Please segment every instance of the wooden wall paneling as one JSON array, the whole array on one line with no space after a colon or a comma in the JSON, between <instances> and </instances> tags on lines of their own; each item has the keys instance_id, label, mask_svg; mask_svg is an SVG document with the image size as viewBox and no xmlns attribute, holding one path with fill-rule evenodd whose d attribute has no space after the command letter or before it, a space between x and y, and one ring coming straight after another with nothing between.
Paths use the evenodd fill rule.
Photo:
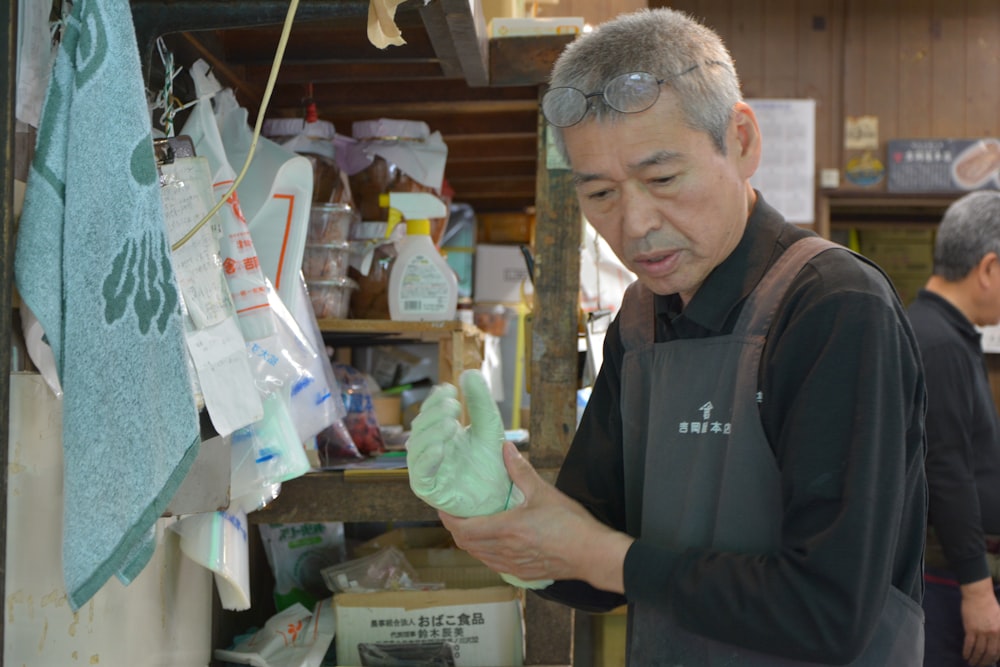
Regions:
<instances>
[{"instance_id":1,"label":"wooden wall paneling","mask_svg":"<svg viewBox=\"0 0 1000 667\"><path fill-rule=\"evenodd\" d=\"M844 146L844 127L848 117L862 116L871 113L867 106L864 82L866 71L866 36L868 28L865 18L866 0L843 0L846 4L844 20L844 39L842 57L842 104L839 117L833 121L841 125L841 139L837 149L837 166L843 170L847 166L848 158ZM845 178L841 178L841 186L849 189L853 186Z\"/></svg>"},{"instance_id":2,"label":"wooden wall paneling","mask_svg":"<svg viewBox=\"0 0 1000 667\"><path fill-rule=\"evenodd\" d=\"M899 74L898 89L899 107L896 128L898 138L926 137L931 135L931 90L928 83L931 79L931 4L933 0L909 0L906 9L898 13L899 31Z\"/></svg>"},{"instance_id":3,"label":"wooden wall paneling","mask_svg":"<svg viewBox=\"0 0 1000 667\"><path fill-rule=\"evenodd\" d=\"M830 57L837 52L840 29L840 13L836 11L836 0L799 0L796 21L796 33L798 70L796 97L816 100L816 128L815 157L817 169L834 164L835 147L831 129L835 115L833 103L839 100L835 93L839 86L839 61Z\"/></svg>"},{"instance_id":4,"label":"wooden wall paneling","mask_svg":"<svg viewBox=\"0 0 1000 667\"><path fill-rule=\"evenodd\" d=\"M844 91L844 105L843 112L845 116L855 116L864 114L866 105L864 83L866 56L865 52L867 27L864 9L866 0L845 0L846 4L844 49L843 53Z\"/></svg>"},{"instance_id":5,"label":"wooden wall paneling","mask_svg":"<svg viewBox=\"0 0 1000 667\"><path fill-rule=\"evenodd\" d=\"M995 0L966 0L966 60L965 137L1000 136L1000 63L1000 3Z\"/></svg>"},{"instance_id":6,"label":"wooden wall paneling","mask_svg":"<svg viewBox=\"0 0 1000 667\"><path fill-rule=\"evenodd\" d=\"M743 95L748 98L765 97L765 72L763 43L765 39L764 30L764 0L746 0L739 4L739 9L735 10L730 33L722 35L728 46L740 78Z\"/></svg>"},{"instance_id":7,"label":"wooden wall paneling","mask_svg":"<svg viewBox=\"0 0 1000 667\"><path fill-rule=\"evenodd\" d=\"M763 58L764 76L765 74L763 97L774 98L793 98L797 96L798 61L802 59L798 51L795 28L797 12L797 0L765 0L764 11Z\"/></svg>"},{"instance_id":8,"label":"wooden wall paneling","mask_svg":"<svg viewBox=\"0 0 1000 667\"><path fill-rule=\"evenodd\" d=\"M667 7L684 12L699 20L703 17L699 6L700 4L698 0L648 0L648 5L650 8L663 7ZM722 0L714 0L718 2Z\"/></svg>"},{"instance_id":9,"label":"wooden wall paneling","mask_svg":"<svg viewBox=\"0 0 1000 667\"><path fill-rule=\"evenodd\" d=\"M936 137L961 137L965 135L966 119L965 113L966 85L965 69L966 61L965 36L965 0L933 0L931 22L932 55L931 100L932 121L931 134Z\"/></svg>"},{"instance_id":10,"label":"wooden wall paneling","mask_svg":"<svg viewBox=\"0 0 1000 667\"><path fill-rule=\"evenodd\" d=\"M712 28L721 36L728 45L728 36L732 34L732 27L734 11L731 0L701 0L697 5L697 15L700 21Z\"/></svg>"},{"instance_id":11,"label":"wooden wall paneling","mask_svg":"<svg viewBox=\"0 0 1000 667\"><path fill-rule=\"evenodd\" d=\"M898 44L899 40L897 14L903 3L899 0L867 0L865 7L866 28L864 37L865 69L863 94L865 102L865 113L877 116L880 146L884 148L886 138L897 136L897 118L899 109L898 90L899 73Z\"/></svg>"},{"instance_id":12,"label":"wooden wall paneling","mask_svg":"<svg viewBox=\"0 0 1000 667\"><path fill-rule=\"evenodd\" d=\"M842 162L843 131L844 127L843 117L844 95L844 64L843 55L845 47L847 20L847 0L830 0L829 8L827 17L831 48L826 58L830 72L830 82L831 88L828 112L826 116L825 142L826 148L822 154L824 161L819 163L821 168L839 168ZM818 133L818 141L822 141Z\"/></svg>"}]
</instances>

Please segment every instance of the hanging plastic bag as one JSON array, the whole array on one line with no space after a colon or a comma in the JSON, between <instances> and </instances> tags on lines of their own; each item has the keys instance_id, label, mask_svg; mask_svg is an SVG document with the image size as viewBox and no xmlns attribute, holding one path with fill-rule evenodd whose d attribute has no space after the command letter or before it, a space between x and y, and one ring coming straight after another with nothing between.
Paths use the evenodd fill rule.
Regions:
<instances>
[{"instance_id":1,"label":"hanging plastic bag","mask_svg":"<svg viewBox=\"0 0 1000 667\"><path fill-rule=\"evenodd\" d=\"M335 623L332 596L316 604L312 612L301 604L296 604L272 616L261 630L247 636L240 637L231 649L215 649L213 653L215 659L237 664L248 664L257 667L320 667L335 635Z\"/></svg>"},{"instance_id":2,"label":"hanging plastic bag","mask_svg":"<svg viewBox=\"0 0 1000 667\"><path fill-rule=\"evenodd\" d=\"M259 257L261 269L281 298L287 302L295 291L309 226L314 180L312 167L308 159L260 135L257 140L252 162L237 189L240 205ZM231 165L242 165L250 151L254 135L248 121L248 111L239 105L232 90L227 88L215 95L216 120L228 160Z\"/></svg>"},{"instance_id":3,"label":"hanging plastic bag","mask_svg":"<svg viewBox=\"0 0 1000 667\"><path fill-rule=\"evenodd\" d=\"M213 216L209 223L199 229L182 244L172 249L171 256L179 287L189 365L192 369L191 377L198 405L206 407L214 428L222 436L262 418L263 410L259 395L254 391L243 335L222 268L219 239L222 233L220 216ZM214 205L209 164L205 157L179 157L175 156L173 161L160 165L160 188L169 238L173 246L190 233Z\"/></svg>"},{"instance_id":4,"label":"hanging plastic bag","mask_svg":"<svg viewBox=\"0 0 1000 667\"><path fill-rule=\"evenodd\" d=\"M319 330L315 318L292 317L280 296L270 291L270 303L276 317L278 346L289 370L287 390L293 419L302 442L311 439L338 419L347 415L339 395L339 387L329 367L330 363L320 336L318 342L311 329ZM301 276L296 276L296 292L302 289ZM304 319L306 327L301 325Z\"/></svg>"},{"instance_id":5,"label":"hanging plastic bag","mask_svg":"<svg viewBox=\"0 0 1000 667\"><path fill-rule=\"evenodd\" d=\"M249 572L249 558L246 514L240 509L232 509L222 512L211 512L186 516L171 524L170 528L179 534L181 551L192 560L213 572L221 603L224 609L239 611L250 609L251 603Z\"/></svg>"},{"instance_id":6,"label":"hanging plastic bag","mask_svg":"<svg viewBox=\"0 0 1000 667\"><path fill-rule=\"evenodd\" d=\"M225 274L245 339L249 341L266 337L274 332L274 324L267 298L265 279L247 222L242 212L237 193L233 192L216 214L221 217L223 233L220 244ZM198 59L189 70L198 99L181 132L192 139L196 154L207 158L211 169L214 194L220 199L231 188L237 175L228 160L212 107L212 98L222 89L204 61Z\"/></svg>"},{"instance_id":7,"label":"hanging plastic bag","mask_svg":"<svg viewBox=\"0 0 1000 667\"><path fill-rule=\"evenodd\" d=\"M231 502L230 507L239 507L248 513L264 507L276 497L275 485L302 475L310 471L310 463L297 434L284 398L278 394L268 394L264 401L264 418L252 425L238 430L232 434Z\"/></svg>"},{"instance_id":8,"label":"hanging plastic bag","mask_svg":"<svg viewBox=\"0 0 1000 667\"><path fill-rule=\"evenodd\" d=\"M320 467L325 468L345 462L364 458L354 442L346 425L347 413L339 383L335 376L315 314L310 304L304 280L300 274L298 295L289 307L294 320L298 322L307 341L319 352L314 363L320 370L327 386L331 389L330 406L333 412L330 424L316 435L315 444Z\"/></svg>"}]
</instances>

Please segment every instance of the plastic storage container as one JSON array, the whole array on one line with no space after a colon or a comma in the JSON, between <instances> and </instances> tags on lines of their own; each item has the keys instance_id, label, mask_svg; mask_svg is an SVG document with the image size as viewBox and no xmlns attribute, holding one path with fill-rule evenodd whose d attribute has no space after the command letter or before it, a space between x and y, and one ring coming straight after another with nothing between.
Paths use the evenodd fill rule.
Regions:
<instances>
[{"instance_id":1,"label":"plastic storage container","mask_svg":"<svg viewBox=\"0 0 1000 667\"><path fill-rule=\"evenodd\" d=\"M307 235L307 243L327 243L344 242L351 238L351 227L361 220L360 215L354 207L347 203L322 203L312 205Z\"/></svg>"},{"instance_id":2,"label":"plastic storage container","mask_svg":"<svg viewBox=\"0 0 1000 667\"><path fill-rule=\"evenodd\" d=\"M343 319L348 317L350 308L350 293L358 287L357 283L348 277L343 277L329 280L307 281L307 289L314 312L317 319Z\"/></svg>"},{"instance_id":3,"label":"plastic storage container","mask_svg":"<svg viewBox=\"0 0 1000 667\"><path fill-rule=\"evenodd\" d=\"M350 253L350 246L346 241L330 243L307 243L304 249L302 268L303 277L307 282L316 281L324 281L346 277Z\"/></svg>"}]
</instances>

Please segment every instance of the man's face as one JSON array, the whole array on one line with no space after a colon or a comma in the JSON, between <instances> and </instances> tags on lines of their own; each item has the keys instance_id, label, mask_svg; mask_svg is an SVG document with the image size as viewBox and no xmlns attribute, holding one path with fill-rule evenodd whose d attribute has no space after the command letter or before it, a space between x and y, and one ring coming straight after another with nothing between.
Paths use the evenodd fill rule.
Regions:
<instances>
[{"instance_id":1,"label":"man's face","mask_svg":"<svg viewBox=\"0 0 1000 667\"><path fill-rule=\"evenodd\" d=\"M711 271L731 253L742 237L753 196L747 182L759 163L760 139L753 113L744 103L737 106L727 132L727 154L721 155L708 135L686 126L673 95L665 88L656 104L645 111L602 122L589 119L564 130L565 145L572 166L582 213L630 270L655 294L679 293L686 305Z\"/></svg>"}]
</instances>

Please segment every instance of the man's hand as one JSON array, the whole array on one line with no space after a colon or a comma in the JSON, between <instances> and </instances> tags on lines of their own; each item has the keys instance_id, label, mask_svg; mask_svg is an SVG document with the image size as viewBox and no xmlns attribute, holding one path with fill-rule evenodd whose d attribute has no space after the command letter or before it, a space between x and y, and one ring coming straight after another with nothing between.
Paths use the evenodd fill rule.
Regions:
<instances>
[{"instance_id":1,"label":"man's hand","mask_svg":"<svg viewBox=\"0 0 1000 667\"><path fill-rule=\"evenodd\" d=\"M475 370L465 370L459 379L469 416L469 427L463 427L459 421L463 407L457 399L455 387L446 383L437 386L423 403L419 414L412 423L410 437L407 442L407 460L411 488L418 497L439 510L455 516L466 517L494 514L523 503L524 496L510 479L503 461L504 431L500 414L481 373ZM524 581L512 575L500 574L511 585L530 588L545 588L551 581Z\"/></svg>"},{"instance_id":2,"label":"man's hand","mask_svg":"<svg viewBox=\"0 0 1000 667\"><path fill-rule=\"evenodd\" d=\"M422 405L419 414L413 421L406 446L410 485L416 495L434 508L462 517L486 515L502 511L523 502L523 495L513 485L504 466L502 451L504 436L502 419L483 376L478 370L465 370L459 379L470 422L468 427L461 426L462 404L458 401L456 387L447 383L436 386Z\"/></svg>"},{"instance_id":3,"label":"man's hand","mask_svg":"<svg viewBox=\"0 0 1000 667\"><path fill-rule=\"evenodd\" d=\"M963 651L963 658L971 665L978 667L992 666L1000 657L1000 608L994 590L992 579L988 578L978 581L961 585L961 612L965 636Z\"/></svg>"},{"instance_id":4,"label":"man's hand","mask_svg":"<svg viewBox=\"0 0 1000 667\"><path fill-rule=\"evenodd\" d=\"M581 579L600 589L624 593L623 563L633 538L601 524L581 505L542 479L511 443L505 443L503 452L506 468L516 487L524 491L524 501L516 507L493 515L465 518L439 512L440 518L459 546L513 583L512 578L533 582L561 579Z\"/></svg>"}]
</instances>

